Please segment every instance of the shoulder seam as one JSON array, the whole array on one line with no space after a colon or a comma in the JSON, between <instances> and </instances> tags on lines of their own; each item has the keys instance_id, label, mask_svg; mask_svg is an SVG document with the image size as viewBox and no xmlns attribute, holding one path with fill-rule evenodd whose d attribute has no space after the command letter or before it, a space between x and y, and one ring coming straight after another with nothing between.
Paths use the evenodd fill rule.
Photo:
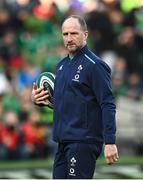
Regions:
<instances>
[{"instance_id":1,"label":"shoulder seam","mask_svg":"<svg viewBox=\"0 0 143 180\"><path fill-rule=\"evenodd\" d=\"M94 62L87 54L84 54L85 57L94 64L95 64L95 60Z\"/></svg>"}]
</instances>

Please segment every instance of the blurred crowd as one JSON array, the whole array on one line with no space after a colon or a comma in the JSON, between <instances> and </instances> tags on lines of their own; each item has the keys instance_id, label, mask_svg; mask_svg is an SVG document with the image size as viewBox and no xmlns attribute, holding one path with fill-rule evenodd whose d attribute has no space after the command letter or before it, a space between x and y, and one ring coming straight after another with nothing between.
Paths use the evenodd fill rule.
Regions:
<instances>
[{"instance_id":1,"label":"blurred crowd","mask_svg":"<svg viewBox=\"0 0 143 180\"><path fill-rule=\"evenodd\" d=\"M139 0L54 0L1 0L0 3L0 159L17 159L44 158L54 154L56 145L51 140L51 134L53 118L52 110L48 108L41 108L33 105L30 98L32 86L40 72L46 71L55 72L55 68L57 63L66 53L62 40L61 31L61 24L64 18L72 14L78 14L84 16L88 25L89 34L88 43L89 47L109 65L112 71L112 75L113 91L116 98L123 96L139 101L143 100L143 42L143 2Z\"/></svg>"}]
</instances>

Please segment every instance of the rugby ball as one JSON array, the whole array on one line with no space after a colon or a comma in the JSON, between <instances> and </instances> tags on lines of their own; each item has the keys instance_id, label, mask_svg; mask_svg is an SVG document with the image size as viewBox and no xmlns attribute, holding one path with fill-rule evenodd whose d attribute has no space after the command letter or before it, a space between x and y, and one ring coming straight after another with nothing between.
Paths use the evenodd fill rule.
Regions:
<instances>
[{"instance_id":1,"label":"rugby ball","mask_svg":"<svg viewBox=\"0 0 143 180\"><path fill-rule=\"evenodd\" d=\"M36 81L36 83L38 87L39 88L44 87L44 90L48 90L49 94L49 96L46 101L48 101L49 104L48 107L53 108L53 95L54 87L55 75L53 73L49 72L45 72L41 73L38 77Z\"/></svg>"}]
</instances>

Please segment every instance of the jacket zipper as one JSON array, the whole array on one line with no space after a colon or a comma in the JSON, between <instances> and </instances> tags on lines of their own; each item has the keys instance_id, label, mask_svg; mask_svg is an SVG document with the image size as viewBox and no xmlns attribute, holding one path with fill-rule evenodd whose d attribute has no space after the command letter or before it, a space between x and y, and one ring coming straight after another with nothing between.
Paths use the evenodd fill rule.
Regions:
<instances>
[{"instance_id":1,"label":"jacket zipper","mask_svg":"<svg viewBox=\"0 0 143 180\"><path fill-rule=\"evenodd\" d=\"M63 108L65 103L64 96L64 92L68 83L69 78L70 76L70 72L68 72L70 68L71 62L67 62L69 63L67 64L64 72L63 71L64 75L63 73L63 78L65 79L65 83L64 84L62 92L63 91L62 95L63 93L62 97L63 99L62 102L63 100L62 107ZM62 138L62 122L61 121L63 120L60 120L62 118L59 118L60 121L59 122L59 126L58 131L60 135L59 139L61 142ZM62 114L62 109L60 111ZM68 76L66 75L69 74Z\"/></svg>"}]
</instances>

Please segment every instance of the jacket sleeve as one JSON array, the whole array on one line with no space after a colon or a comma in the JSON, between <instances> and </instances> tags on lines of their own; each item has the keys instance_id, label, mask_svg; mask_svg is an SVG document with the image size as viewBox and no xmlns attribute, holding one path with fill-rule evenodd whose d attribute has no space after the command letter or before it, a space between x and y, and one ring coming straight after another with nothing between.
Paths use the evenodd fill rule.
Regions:
<instances>
[{"instance_id":1,"label":"jacket sleeve","mask_svg":"<svg viewBox=\"0 0 143 180\"><path fill-rule=\"evenodd\" d=\"M92 66L91 76L91 82L94 93L99 104L101 108L102 114L103 131L104 137L104 143L107 144L115 144L116 123L115 121L116 105L115 107L114 97L112 93L111 76L111 71L107 64L105 64L101 59L100 61L102 62L98 62Z\"/></svg>"}]
</instances>

